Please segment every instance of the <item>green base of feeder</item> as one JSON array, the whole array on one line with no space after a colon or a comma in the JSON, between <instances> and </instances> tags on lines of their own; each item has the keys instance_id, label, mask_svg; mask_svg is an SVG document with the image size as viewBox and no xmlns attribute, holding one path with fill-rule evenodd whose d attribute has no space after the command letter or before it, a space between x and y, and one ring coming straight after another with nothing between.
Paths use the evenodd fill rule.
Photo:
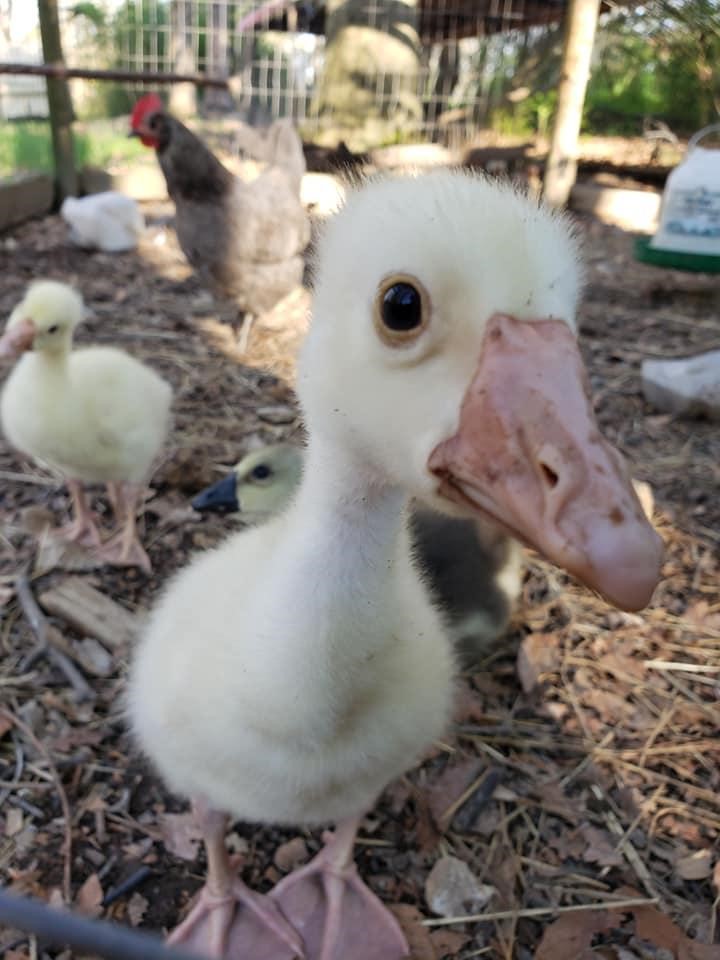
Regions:
<instances>
[{"instance_id":1,"label":"green base of feeder","mask_svg":"<svg viewBox=\"0 0 720 960\"><path fill-rule=\"evenodd\" d=\"M720 273L720 256L680 252L655 248L650 246L651 237L638 237L635 241L634 250L636 259L646 263L662 267L697 272Z\"/></svg>"}]
</instances>

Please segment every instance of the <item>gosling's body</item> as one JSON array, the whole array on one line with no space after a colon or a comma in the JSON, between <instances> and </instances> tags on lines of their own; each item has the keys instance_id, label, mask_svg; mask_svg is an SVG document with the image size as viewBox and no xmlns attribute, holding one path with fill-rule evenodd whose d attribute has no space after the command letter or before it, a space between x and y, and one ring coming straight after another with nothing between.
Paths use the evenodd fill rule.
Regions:
<instances>
[{"instance_id":1,"label":"gosling's body","mask_svg":"<svg viewBox=\"0 0 720 960\"><path fill-rule=\"evenodd\" d=\"M121 350L110 347L91 347L74 351L69 355L45 355L33 352L22 356L10 374L0 402L0 414L5 435L13 446L55 468L65 475L90 483L123 482L140 483L145 480L165 439L169 425L170 387L159 375Z\"/></svg>"},{"instance_id":2,"label":"gosling's body","mask_svg":"<svg viewBox=\"0 0 720 960\"><path fill-rule=\"evenodd\" d=\"M171 388L156 372L123 351L108 346L72 350L73 332L86 313L81 296L71 287L53 280L33 283L11 315L0 343L0 355L19 358L7 379L0 400L0 419L5 436L14 447L64 474L73 505L74 521L57 532L66 539L93 547L102 561L117 565L139 565L148 572L152 566L136 532L136 510L152 468L161 451L170 426ZM105 483L119 525L115 536L104 543L82 488L83 483Z\"/></svg>"},{"instance_id":3,"label":"gosling's body","mask_svg":"<svg viewBox=\"0 0 720 960\"><path fill-rule=\"evenodd\" d=\"M448 634L412 564L406 523L388 530L384 513L377 515L375 505L358 501L320 525L299 511L234 536L179 575L158 607L133 668L130 685L130 708L135 728L169 785L188 796L205 795L213 806L248 821L323 824L369 809L386 783L403 771L444 728L450 709L453 667ZM301 589L305 602L285 605L272 598L297 596ZM226 576L229 569L240 589L228 592ZM241 586L251 577L255 585L250 596ZM192 737L171 735L192 725ZM238 735L218 737L220 728ZM315 584L309 594L303 584Z\"/></svg>"}]
</instances>

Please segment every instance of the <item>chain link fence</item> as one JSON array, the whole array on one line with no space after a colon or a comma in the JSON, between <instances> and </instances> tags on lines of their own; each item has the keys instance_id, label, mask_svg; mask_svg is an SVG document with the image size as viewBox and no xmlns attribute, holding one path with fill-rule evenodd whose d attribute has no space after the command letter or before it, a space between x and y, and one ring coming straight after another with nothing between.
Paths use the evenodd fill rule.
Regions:
<instances>
[{"instance_id":1,"label":"chain link fence","mask_svg":"<svg viewBox=\"0 0 720 960\"><path fill-rule=\"evenodd\" d=\"M197 90L193 85L172 86L169 105L181 115L236 113L251 123L266 123L278 117L293 117L308 140L324 133L329 139L339 122L341 131L359 121L353 110L364 109L387 121L374 128L381 141L467 139L490 118L503 99L520 59L545 34L556 38L564 3L526 0L301 0L260 4L243 0L98 0L94 2L60 1L65 60L70 66L126 69L141 72L199 73L230 79L230 90L214 89ZM35 5L17 0L0 0L0 60L41 62L39 32ZM127 113L134 98L147 85L73 81L75 108L83 118L110 117ZM47 116L47 105L42 78L0 76L0 115L4 120ZM345 70L355 74L355 86L348 92L355 108L346 110L333 73L331 49L344 49Z\"/></svg>"}]
</instances>

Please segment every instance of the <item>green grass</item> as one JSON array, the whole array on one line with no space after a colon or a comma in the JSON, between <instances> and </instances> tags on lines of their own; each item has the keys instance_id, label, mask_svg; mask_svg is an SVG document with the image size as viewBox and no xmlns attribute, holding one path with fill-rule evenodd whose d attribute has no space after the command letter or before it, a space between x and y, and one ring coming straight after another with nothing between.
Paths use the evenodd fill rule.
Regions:
<instances>
[{"instance_id":1,"label":"green grass","mask_svg":"<svg viewBox=\"0 0 720 960\"><path fill-rule=\"evenodd\" d=\"M18 173L51 171L52 167L51 137L49 124L39 121L7 122L0 127L0 178L10 177ZM78 167L89 165L105 168L130 162L146 155L147 151L137 140L126 137L124 122L120 125L113 121L102 121L94 123L75 124L75 154Z\"/></svg>"}]
</instances>

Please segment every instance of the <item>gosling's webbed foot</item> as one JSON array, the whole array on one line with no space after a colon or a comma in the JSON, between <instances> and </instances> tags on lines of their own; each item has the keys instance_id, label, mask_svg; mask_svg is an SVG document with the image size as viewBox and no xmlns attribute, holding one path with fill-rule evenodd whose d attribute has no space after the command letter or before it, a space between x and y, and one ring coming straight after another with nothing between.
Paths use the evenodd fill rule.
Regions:
<instances>
[{"instance_id":1,"label":"gosling's webbed foot","mask_svg":"<svg viewBox=\"0 0 720 960\"><path fill-rule=\"evenodd\" d=\"M203 887L196 902L185 919L168 937L168 944L186 947L213 958L251 958L255 960L306 960L301 937L289 924L278 907L270 898L249 889L241 880L236 879L226 893L219 895L212 892L207 886Z\"/></svg>"},{"instance_id":2,"label":"gosling's webbed foot","mask_svg":"<svg viewBox=\"0 0 720 960\"><path fill-rule=\"evenodd\" d=\"M96 554L102 562L110 566L125 567L137 566L148 575L152 573L152 565L148 555L136 534L128 538L125 531L120 531L111 537L96 550Z\"/></svg>"},{"instance_id":3,"label":"gosling's webbed foot","mask_svg":"<svg viewBox=\"0 0 720 960\"><path fill-rule=\"evenodd\" d=\"M102 539L99 531L94 521L90 516L85 518L76 518L71 522L62 526L54 528L50 531L53 536L66 542L80 545L91 548L96 548L101 545Z\"/></svg>"},{"instance_id":4,"label":"gosling's webbed foot","mask_svg":"<svg viewBox=\"0 0 720 960\"><path fill-rule=\"evenodd\" d=\"M286 876L269 895L281 906L283 913L301 935L305 944L307 960L399 960L409 955L409 947L398 922L360 878L353 862L343 862L342 851L339 857L331 838L311 863Z\"/></svg>"}]
</instances>

